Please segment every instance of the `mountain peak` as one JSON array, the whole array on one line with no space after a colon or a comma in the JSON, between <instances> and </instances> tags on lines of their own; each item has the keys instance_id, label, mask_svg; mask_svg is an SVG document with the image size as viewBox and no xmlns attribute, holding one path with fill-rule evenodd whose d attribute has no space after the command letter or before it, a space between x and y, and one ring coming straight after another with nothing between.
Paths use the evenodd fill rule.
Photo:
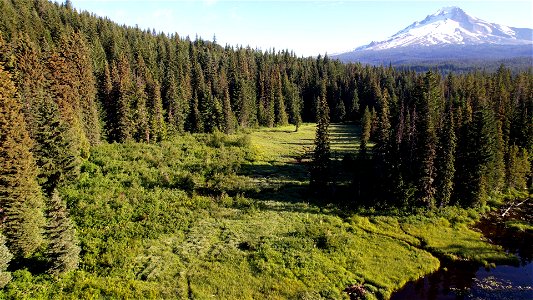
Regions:
<instances>
[{"instance_id":1,"label":"mountain peak","mask_svg":"<svg viewBox=\"0 0 533 300\"><path fill-rule=\"evenodd\" d=\"M440 9L432 15L427 16L423 22L437 21L442 20L453 20L459 22L466 22L471 21L476 19L467 14L460 8L456 6L452 6L446 7Z\"/></svg>"},{"instance_id":2,"label":"mountain peak","mask_svg":"<svg viewBox=\"0 0 533 300\"><path fill-rule=\"evenodd\" d=\"M433 16L452 15L451 16L459 14L466 14L462 9L456 6L451 6L447 7L444 7L440 9L435 13L434 12Z\"/></svg>"},{"instance_id":3,"label":"mountain peak","mask_svg":"<svg viewBox=\"0 0 533 300\"><path fill-rule=\"evenodd\" d=\"M433 14L427 16L424 20L414 23L400 31L385 41L372 43L355 50L381 50L405 47L423 47L441 45L474 45L485 44L508 45L517 45L532 44L533 40L532 36L533 30L527 29L514 28L502 25L487 22L483 20L470 16L457 6L443 7Z\"/></svg>"}]
</instances>

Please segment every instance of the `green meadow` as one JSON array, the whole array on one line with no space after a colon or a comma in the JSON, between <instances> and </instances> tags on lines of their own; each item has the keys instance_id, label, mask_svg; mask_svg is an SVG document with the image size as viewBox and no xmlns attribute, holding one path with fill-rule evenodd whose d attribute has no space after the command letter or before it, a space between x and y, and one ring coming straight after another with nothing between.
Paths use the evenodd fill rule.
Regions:
<instances>
[{"instance_id":1,"label":"green meadow","mask_svg":"<svg viewBox=\"0 0 533 300\"><path fill-rule=\"evenodd\" d=\"M513 259L499 248L488 243L481 234L469 228L479 217L479 211L451 207L431 212L403 213L399 211L334 206L334 199L317 199L308 192L308 165L316 129L313 124L303 124L297 133L292 126L265 129L229 136L220 133L185 135L154 145L138 143L104 144L93 148L89 159L83 163L80 179L61 191L76 227L82 251L79 269L58 280L32 270L18 270L13 273L13 279L0 294L0 298L35 299L349 299L342 289L351 284L364 284L367 299L385 299L407 282L437 270L440 265L439 259L472 260L486 264ZM332 125L331 136L336 180L348 183L350 178L348 171L341 168L342 158L357 151L359 142L353 138L360 128L350 125Z\"/></svg>"}]
</instances>

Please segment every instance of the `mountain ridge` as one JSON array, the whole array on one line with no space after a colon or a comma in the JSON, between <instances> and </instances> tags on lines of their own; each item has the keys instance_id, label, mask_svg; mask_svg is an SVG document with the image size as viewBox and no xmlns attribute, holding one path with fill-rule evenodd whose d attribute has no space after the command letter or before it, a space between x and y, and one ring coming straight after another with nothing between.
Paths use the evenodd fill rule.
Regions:
<instances>
[{"instance_id":1,"label":"mountain ridge","mask_svg":"<svg viewBox=\"0 0 533 300\"><path fill-rule=\"evenodd\" d=\"M399 31L384 41L374 41L369 44L358 47L351 51L335 55L333 56L345 62L359 61L363 63L382 64L395 64L400 61L405 62L408 58L415 60L474 59L506 59L518 57L533 57L533 29L511 27L485 21L469 15L456 6L442 8L421 21L417 21Z\"/></svg>"}]
</instances>

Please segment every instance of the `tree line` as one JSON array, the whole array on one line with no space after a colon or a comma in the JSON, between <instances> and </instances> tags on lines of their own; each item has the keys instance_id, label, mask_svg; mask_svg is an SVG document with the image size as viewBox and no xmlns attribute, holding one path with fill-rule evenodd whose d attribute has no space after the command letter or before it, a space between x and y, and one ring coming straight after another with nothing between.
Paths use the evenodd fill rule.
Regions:
<instances>
[{"instance_id":1,"label":"tree line","mask_svg":"<svg viewBox=\"0 0 533 300\"><path fill-rule=\"evenodd\" d=\"M79 250L73 227L59 192L61 186L78 175L81 161L87 158L91 147L102 142L157 142L171 135L186 132L224 132L230 134L242 128L294 124L297 129L301 122L318 122L317 143L324 153L315 152L316 164L311 174L325 174L329 169L328 122L360 122L363 130L360 152L352 167L354 172L353 188L356 192L353 202L359 204L380 202L389 205L417 205L431 207L455 204L470 206L481 204L491 192L512 189L522 190L531 184L531 154L533 150L533 71L514 74L502 67L495 73L478 72L444 77L437 73L418 74L412 71L341 63L326 56L304 58L287 51L262 51L248 47L221 46L211 41L117 25L110 20L85 12L77 12L68 1L64 4L39 0L0 1L0 97L0 203L2 211L2 233L0 247L0 271L5 271L9 260L21 261L44 253L50 273L61 274L76 267ZM311 183L328 186L327 178L312 177ZM8 273L0 273L1 284Z\"/></svg>"},{"instance_id":2,"label":"tree line","mask_svg":"<svg viewBox=\"0 0 533 300\"><path fill-rule=\"evenodd\" d=\"M377 76L369 74L369 81L362 80L369 94L361 96L361 142L357 157L345 161L353 173L351 205L376 205L404 207L425 207L429 209L451 205L470 207L483 206L489 197L511 192L526 192L533 187L531 169L533 145L533 79L531 70L512 77L510 70L502 66L494 73L475 72L462 75L449 74L444 77L433 70L422 74L384 69L376 69L383 74ZM316 137L313 169L322 170L310 181L321 183L322 187L332 183L324 178L329 161L328 134L325 130L330 121L319 116Z\"/></svg>"}]
</instances>

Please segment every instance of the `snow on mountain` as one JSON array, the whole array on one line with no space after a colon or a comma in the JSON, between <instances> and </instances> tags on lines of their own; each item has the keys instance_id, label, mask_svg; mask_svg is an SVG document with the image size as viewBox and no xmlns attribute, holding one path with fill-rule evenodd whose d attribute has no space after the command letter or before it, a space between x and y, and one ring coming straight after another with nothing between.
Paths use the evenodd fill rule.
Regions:
<instances>
[{"instance_id":1,"label":"snow on mountain","mask_svg":"<svg viewBox=\"0 0 533 300\"><path fill-rule=\"evenodd\" d=\"M356 51L361 50L378 50L395 49L403 47L435 46L442 45L474 45L483 44L506 45L524 45L533 44L533 29L510 27L489 22L470 16L458 7L446 7L427 17L422 21L414 23L394 35L385 41L377 42L373 42L365 46L357 48Z\"/></svg>"}]
</instances>

